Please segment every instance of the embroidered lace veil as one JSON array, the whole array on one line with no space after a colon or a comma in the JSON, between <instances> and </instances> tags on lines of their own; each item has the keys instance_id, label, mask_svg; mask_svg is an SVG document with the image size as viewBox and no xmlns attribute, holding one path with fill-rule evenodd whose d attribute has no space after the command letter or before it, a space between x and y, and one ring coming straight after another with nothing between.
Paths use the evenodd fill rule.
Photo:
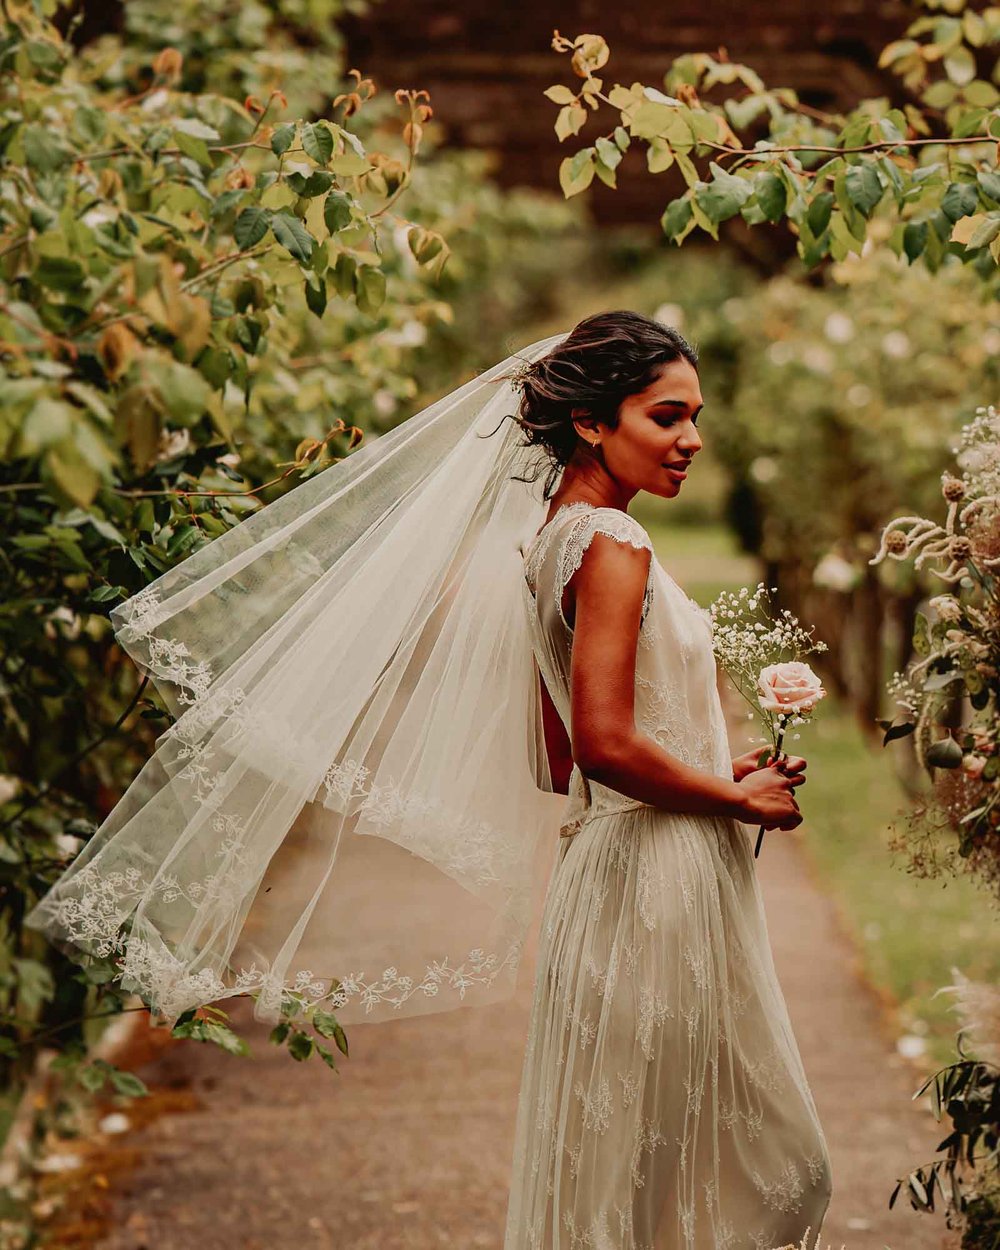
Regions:
<instances>
[{"instance_id":1,"label":"embroidered lace veil","mask_svg":"<svg viewBox=\"0 0 1000 1250\"><path fill-rule=\"evenodd\" d=\"M246 992L254 997L254 1017L274 1023L289 1000L324 1002L344 1024L506 999L512 992L541 865L554 842L565 797L552 792L525 608L520 547L542 525L546 506L539 488L522 480L539 449L525 447L516 421L516 367L544 356L563 336L558 334L518 352L243 521L111 611L116 637L177 716L119 802L25 921L66 951L115 959L122 988L141 994L159 1024L170 1025L187 1009Z\"/></svg>"}]
</instances>

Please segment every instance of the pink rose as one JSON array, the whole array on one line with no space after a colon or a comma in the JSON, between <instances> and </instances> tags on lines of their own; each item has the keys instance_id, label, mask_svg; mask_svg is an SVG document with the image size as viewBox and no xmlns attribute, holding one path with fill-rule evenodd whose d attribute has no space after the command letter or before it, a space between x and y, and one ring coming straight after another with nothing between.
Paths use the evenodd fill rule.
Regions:
<instances>
[{"instance_id":1,"label":"pink rose","mask_svg":"<svg viewBox=\"0 0 1000 1250\"><path fill-rule=\"evenodd\" d=\"M985 755L971 754L964 756L962 767L965 774L972 779L979 779L987 762Z\"/></svg>"},{"instance_id":2,"label":"pink rose","mask_svg":"<svg viewBox=\"0 0 1000 1250\"><path fill-rule=\"evenodd\" d=\"M799 661L790 661L766 666L758 676L759 703L763 710L774 712L797 713L807 713L812 711L815 705L826 693L818 677L807 664Z\"/></svg>"}]
</instances>

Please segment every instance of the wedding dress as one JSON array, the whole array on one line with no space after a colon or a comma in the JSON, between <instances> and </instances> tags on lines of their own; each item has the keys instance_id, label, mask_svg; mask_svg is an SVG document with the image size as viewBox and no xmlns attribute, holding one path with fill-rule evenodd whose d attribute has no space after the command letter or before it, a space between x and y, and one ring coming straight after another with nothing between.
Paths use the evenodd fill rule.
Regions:
<instances>
[{"instance_id":1,"label":"wedding dress","mask_svg":"<svg viewBox=\"0 0 1000 1250\"><path fill-rule=\"evenodd\" d=\"M521 1086L504 1250L765 1250L816 1237L829 1202L831 1181L828 1152L773 964L749 831L732 818L681 813L646 805L583 777L574 765L560 841L542 913L535 987ZM692 767L731 777L731 754L717 688L709 615L684 593L652 557L644 597L635 675L635 726ZM564 725L570 723L570 671L573 631L563 616L562 594L596 532L652 551L649 535L635 519L615 508L566 503L523 548L525 601L537 664Z\"/></svg>"}]
</instances>

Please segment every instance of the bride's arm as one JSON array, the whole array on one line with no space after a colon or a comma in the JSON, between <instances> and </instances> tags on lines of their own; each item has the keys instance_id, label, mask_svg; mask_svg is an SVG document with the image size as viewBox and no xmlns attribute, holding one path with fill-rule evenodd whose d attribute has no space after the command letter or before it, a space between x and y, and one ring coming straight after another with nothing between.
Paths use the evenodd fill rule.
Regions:
<instances>
[{"instance_id":1,"label":"bride's arm","mask_svg":"<svg viewBox=\"0 0 1000 1250\"><path fill-rule=\"evenodd\" d=\"M635 665L644 591L651 555L648 549L633 548L599 532L593 536L585 557L566 588L563 602L572 597L574 630L571 666L571 736L573 757L584 775L629 797L665 809L710 815L724 815L752 823L748 792L734 780L690 767L636 729L634 714Z\"/></svg>"}]
</instances>

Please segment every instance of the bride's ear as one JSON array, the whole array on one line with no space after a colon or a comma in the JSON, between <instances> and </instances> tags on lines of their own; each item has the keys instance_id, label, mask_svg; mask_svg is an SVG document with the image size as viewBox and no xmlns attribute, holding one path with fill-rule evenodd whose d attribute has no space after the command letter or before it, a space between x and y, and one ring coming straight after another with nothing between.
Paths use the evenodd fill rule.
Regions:
<instances>
[{"instance_id":1,"label":"bride's ear","mask_svg":"<svg viewBox=\"0 0 1000 1250\"><path fill-rule=\"evenodd\" d=\"M581 406L574 406L569 413L579 436L592 445L599 441L601 434L598 421L594 418L589 409Z\"/></svg>"}]
</instances>

